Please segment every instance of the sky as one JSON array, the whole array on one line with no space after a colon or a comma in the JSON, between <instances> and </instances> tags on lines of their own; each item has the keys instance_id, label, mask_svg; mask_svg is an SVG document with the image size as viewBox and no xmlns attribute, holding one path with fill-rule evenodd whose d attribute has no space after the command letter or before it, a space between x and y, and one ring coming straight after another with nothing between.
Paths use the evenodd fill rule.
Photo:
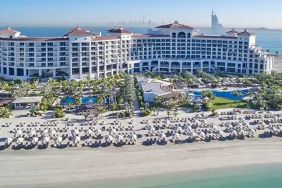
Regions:
<instances>
[{"instance_id":1,"label":"sky","mask_svg":"<svg viewBox=\"0 0 282 188\"><path fill-rule=\"evenodd\" d=\"M154 22L161 23L169 23L177 20L182 23L195 27L204 27L210 25L210 19L211 11L214 10L219 18L220 22L226 27L262 27L282 29L282 0L1 0L0 11L0 26L78 26L76 25L85 26L106 25L112 22L117 23L123 21L141 21L144 17L145 21L150 19Z\"/></svg>"}]
</instances>

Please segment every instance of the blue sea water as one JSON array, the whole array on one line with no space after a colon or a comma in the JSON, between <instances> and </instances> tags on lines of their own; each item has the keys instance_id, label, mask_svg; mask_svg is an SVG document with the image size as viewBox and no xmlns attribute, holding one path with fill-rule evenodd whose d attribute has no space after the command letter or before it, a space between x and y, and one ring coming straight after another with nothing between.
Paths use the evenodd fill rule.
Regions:
<instances>
[{"instance_id":1,"label":"blue sea water","mask_svg":"<svg viewBox=\"0 0 282 188\"><path fill-rule=\"evenodd\" d=\"M257 35L257 45L267 50L270 50L272 53L279 52L279 54L282 54L282 31L278 30L268 30L263 29L259 30L249 30ZM57 37L62 36L72 29L74 27L14 27L14 29L21 31L24 35L36 37ZM93 27L83 27L95 33L99 33L100 31L103 35L107 35L107 30L111 28L112 27L100 26L97 26ZM133 32L138 33L146 33L148 29L149 28L143 27L128 27L127 29ZM205 29L201 29L199 30L205 33Z\"/></svg>"},{"instance_id":2,"label":"blue sea water","mask_svg":"<svg viewBox=\"0 0 282 188\"><path fill-rule=\"evenodd\" d=\"M282 182L282 164L269 164L267 165L251 165L238 167L234 167L214 169L187 172L171 174L167 174L150 176L144 177L123 179L115 180L111 180L99 182L95 182L95 187L106 188L120 188L124 187L137 188L281 188Z\"/></svg>"}]
</instances>

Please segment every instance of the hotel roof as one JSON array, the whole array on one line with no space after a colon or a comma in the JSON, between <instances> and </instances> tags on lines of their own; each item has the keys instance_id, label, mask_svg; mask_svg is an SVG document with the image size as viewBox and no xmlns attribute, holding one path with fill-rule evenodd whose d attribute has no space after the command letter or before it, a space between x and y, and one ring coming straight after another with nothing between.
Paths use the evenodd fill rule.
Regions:
<instances>
[{"instance_id":1,"label":"hotel roof","mask_svg":"<svg viewBox=\"0 0 282 188\"><path fill-rule=\"evenodd\" d=\"M189 26L178 23L178 21L174 21L176 22L170 24L158 26L155 28L161 28L176 29L194 29L194 28Z\"/></svg>"},{"instance_id":2,"label":"hotel roof","mask_svg":"<svg viewBox=\"0 0 282 188\"><path fill-rule=\"evenodd\" d=\"M107 32L114 33L124 33L128 34L131 33L131 32L124 28L120 27L116 27L112 29L107 30L109 31Z\"/></svg>"},{"instance_id":3,"label":"hotel roof","mask_svg":"<svg viewBox=\"0 0 282 188\"><path fill-rule=\"evenodd\" d=\"M87 30L83 29L79 27L77 27L73 29L69 32L64 35L65 36L89 36L93 35L93 33Z\"/></svg>"},{"instance_id":4,"label":"hotel roof","mask_svg":"<svg viewBox=\"0 0 282 188\"><path fill-rule=\"evenodd\" d=\"M238 34L239 35L244 35L249 36L254 35L254 34L250 32L246 29L244 31Z\"/></svg>"},{"instance_id":5,"label":"hotel roof","mask_svg":"<svg viewBox=\"0 0 282 188\"><path fill-rule=\"evenodd\" d=\"M51 38L33 38L25 37L11 38L13 39L7 38L1 38L0 36L0 40L7 41L23 41L21 42L29 41L33 41L37 42L35 41L41 42L56 41L67 41L68 39L67 37Z\"/></svg>"},{"instance_id":6,"label":"hotel roof","mask_svg":"<svg viewBox=\"0 0 282 188\"><path fill-rule=\"evenodd\" d=\"M169 82L162 81L160 80L150 79L142 77L139 77L138 80L139 83L141 83L143 92L146 93L152 93L159 96L170 93L172 91L169 91L165 90L165 87L171 85L173 85Z\"/></svg>"},{"instance_id":7,"label":"hotel roof","mask_svg":"<svg viewBox=\"0 0 282 188\"><path fill-rule=\"evenodd\" d=\"M12 103L12 104L19 103L40 103L42 101L43 97L44 96L35 96L31 97L19 97L15 99Z\"/></svg>"},{"instance_id":8,"label":"hotel roof","mask_svg":"<svg viewBox=\"0 0 282 188\"><path fill-rule=\"evenodd\" d=\"M8 27L5 29L0 31L0 35L13 35L20 32L17 32L19 31L13 30L9 27Z\"/></svg>"},{"instance_id":9,"label":"hotel roof","mask_svg":"<svg viewBox=\"0 0 282 188\"><path fill-rule=\"evenodd\" d=\"M231 34L238 34L239 32L234 29L236 28L234 28L231 30L226 32L226 33Z\"/></svg>"}]
</instances>

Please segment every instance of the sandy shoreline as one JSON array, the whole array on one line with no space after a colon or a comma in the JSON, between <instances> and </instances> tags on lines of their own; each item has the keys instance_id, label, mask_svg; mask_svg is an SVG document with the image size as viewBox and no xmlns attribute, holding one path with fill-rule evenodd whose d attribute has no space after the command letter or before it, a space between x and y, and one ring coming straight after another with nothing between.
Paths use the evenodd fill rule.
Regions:
<instances>
[{"instance_id":1,"label":"sandy shoreline","mask_svg":"<svg viewBox=\"0 0 282 188\"><path fill-rule=\"evenodd\" d=\"M88 185L95 188L95 181L107 180L114 178L137 177L139 176L181 172L227 167L259 164L282 163L282 141L278 138L271 138L269 139L254 139L242 141L234 141L203 143L205 142L191 144L159 146L151 146L147 147L141 146L117 148L113 147L107 148L96 149L76 148L60 150L56 149L50 149L42 151L35 150L23 151L1 151L0 158L1 169L6 169L0 171L0 183L2 187L59 187L65 183L74 185L83 185L83 182L94 182Z\"/></svg>"}]
</instances>

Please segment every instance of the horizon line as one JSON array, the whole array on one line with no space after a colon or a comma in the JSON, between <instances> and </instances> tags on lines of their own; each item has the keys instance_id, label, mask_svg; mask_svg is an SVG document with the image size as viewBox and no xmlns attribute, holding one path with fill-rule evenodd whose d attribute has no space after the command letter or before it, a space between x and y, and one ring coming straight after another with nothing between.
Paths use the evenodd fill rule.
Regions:
<instances>
[{"instance_id":1,"label":"horizon line","mask_svg":"<svg viewBox=\"0 0 282 188\"><path fill-rule=\"evenodd\" d=\"M85 25L81 24L83 25L75 24L77 25L16 25L18 24L14 25L0 24L0 28L5 28L9 27L14 28L22 28L26 27L43 28L47 28L49 27L54 28L73 27L78 27L76 26L83 27L111 27L116 26L129 27L148 28L153 28L157 26L158 26L158 24L154 25L156 24L148 25L150 24L125 24L125 25L116 23L118 24L115 25L114 23L112 24L101 24ZM261 26L255 27L249 26L251 27L233 26L226 26L228 27L224 27L224 29L233 29L231 28L240 29L253 29L270 30L282 30L282 28L272 28ZM200 26L194 26L195 29L199 29L203 28L206 29L211 27L209 26L202 26L198 25Z\"/></svg>"}]
</instances>

